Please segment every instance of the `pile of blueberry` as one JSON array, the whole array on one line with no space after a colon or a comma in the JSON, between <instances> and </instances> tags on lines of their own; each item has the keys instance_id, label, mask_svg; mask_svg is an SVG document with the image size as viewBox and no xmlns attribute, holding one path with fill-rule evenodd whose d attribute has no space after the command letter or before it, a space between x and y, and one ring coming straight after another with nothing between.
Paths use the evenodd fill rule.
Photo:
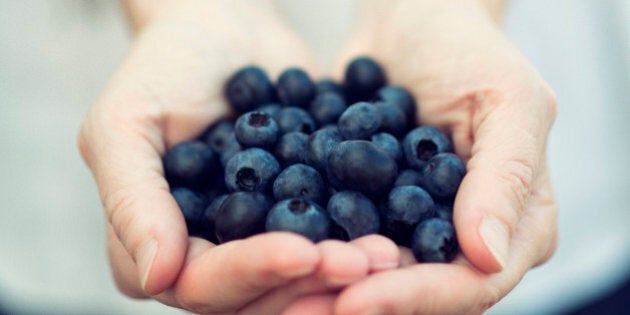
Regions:
<instances>
[{"instance_id":1,"label":"pile of blueberry","mask_svg":"<svg viewBox=\"0 0 630 315\"><path fill-rule=\"evenodd\" d=\"M400 245L410 247L419 262L449 262L456 256L458 246L452 222L453 200L466 170L463 162L454 154L451 140L436 128L416 125L416 104L409 92L399 86L387 85L384 71L375 61L367 57L358 57L347 66L343 85L328 79L314 83L305 71L297 68L285 69L274 86L264 70L256 66L244 67L231 77L225 87L225 94L238 118L220 121L211 126L196 140L179 143L170 149L163 158L164 170L173 195L184 215L189 234L202 237L218 244L268 231L289 231L301 234L315 242L329 238L349 240L368 234L379 233L390 238Z\"/></svg>"}]
</instances>

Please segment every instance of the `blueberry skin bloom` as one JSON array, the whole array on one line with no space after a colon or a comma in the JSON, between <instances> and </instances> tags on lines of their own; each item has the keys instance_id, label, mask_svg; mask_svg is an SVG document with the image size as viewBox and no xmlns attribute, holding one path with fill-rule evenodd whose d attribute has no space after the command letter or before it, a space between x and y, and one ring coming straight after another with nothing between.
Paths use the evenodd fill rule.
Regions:
<instances>
[{"instance_id":1,"label":"blueberry skin bloom","mask_svg":"<svg viewBox=\"0 0 630 315\"><path fill-rule=\"evenodd\" d=\"M455 257L458 251L458 244L454 227L450 222L437 218L432 218L419 223L415 229L411 241L411 248L417 261L422 262L439 262L446 263L452 261Z\"/></svg>"},{"instance_id":2,"label":"blueberry skin bloom","mask_svg":"<svg viewBox=\"0 0 630 315\"><path fill-rule=\"evenodd\" d=\"M324 92L317 95L309 107L309 112L320 127L328 124L336 124L339 118L347 108L344 98L341 95L334 92Z\"/></svg>"},{"instance_id":3,"label":"blueberry skin bloom","mask_svg":"<svg viewBox=\"0 0 630 315\"><path fill-rule=\"evenodd\" d=\"M327 174L331 185L339 190L351 190L360 192L371 198L377 198L387 193L392 186L397 176L397 165L395 161L388 153L369 141L359 140L348 140L340 143L331 150L328 159Z\"/></svg>"},{"instance_id":4,"label":"blueberry skin bloom","mask_svg":"<svg viewBox=\"0 0 630 315\"><path fill-rule=\"evenodd\" d=\"M438 199L445 199L454 197L466 172L465 166L462 161L457 155L450 153L440 153L431 158L422 170L423 182L423 187L433 196Z\"/></svg>"},{"instance_id":5,"label":"blueberry skin bloom","mask_svg":"<svg viewBox=\"0 0 630 315\"><path fill-rule=\"evenodd\" d=\"M323 204L325 201L327 190L323 179L319 173L313 168L307 165L301 164L294 164L283 170L277 177L273 185L273 195L276 200L282 200L297 197L312 201L318 204Z\"/></svg>"},{"instance_id":6,"label":"blueberry skin bloom","mask_svg":"<svg viewBox=\"0 0 630 315\"><path fill-rule=\"evenodd\" d=\"M400 186L392 189L389 194L385 206L382 210L382 224L385 234L390 236L394 240L401 245L407 246L416 225L423 220L430 218L434 216L434 202L429 194L421 188L416 186Z\"/></svg>"},{"instance_id":7,"label":"blueberry skin bloom","mask_svg":"<svg viewBox=\"0 0 630 315\"><path fill-rule=\"evenodd\" d=\"M233 240L245 238L258 233L264 232L266 217L272 205L272 200L264 194L257 192L237 192L230 195L223 203L215 215L215 231L217 239L222 243Z\"/></svg>"},{"instance_id":8,"label":"blueberry skin bloom","mask_svg":"<svg viewBox=\"0 0 630 315\"><path fill-rule=\"evenodd\" d=\"M269 114L259 111L252 111L242 115L237 119L234 130L236 138L241 145L246 148L252 147L267 148L272 147L276 142L279 136L279 128L277 123L273 120Z\"/></svg>"},{"instance_id":9,"label":"blueberry skin bloom","mask_svg":"<svg viewBox=\"0 0 630 315\"><path fill-rule=\"evenodd\" d=\"M371 200L359 192L349 191L342 191L333 195L328 202L327 210L333 222L332 236L347 241L355 239L362 236L379 232L380 226L380 222L378 210Z\"/></svg>"},{"instance_id":10,"label":"blueberry skin bloom","mask_svg":"<svg viewBox=\"0 0 630 315\"><path fill-rule=\"evenodd\" d=\"M305 109L315 96L315 86L307 73L299 68L288 68L278 77L277 88L278 97L283 104L290 106L297 106Z\"/></svg>"},{"instance_id":11,"label":"blueberry skin bloom","mask_svg":"<svg viewBox=\"0 0 630 315\"><path fill-rule=\"evenodd\" d=\"M329 237L331 224L329 215L322 207L310 201L300 198L293 198L280 201L270 210L266 220L266 231L288 231L303 235L314 242L318 242Z\"/></svg>"},{"instance_id":12,"label":"blueberry skin bloom","mask_svg":"<svg viewBox=\"0 0 630 315\"><path fill-rule=\"evenodd\" d=\"M280 166L276 159L268 152L259 148L250 148L238 153L228 161L225 171L225 183L229 191L233 192L238 191L249 191L266 192L270 190L272 184L276 177L280 172Z\"/></svg>"},{"instance_id":13,"label":"blueberry skin bloom","mask_svg":"<svg viewBox=\"0 0 630 315\"><path fill-rule=\"evenodd\" d=\"M225 87L224 93L233 109L237 112L241 113L253 110L261 104L273 101L275 92L273 85L265 71L256 66L247 66L236 72L228 81Z\"/></svg>"},{"instance_id":14,"label":"blueberry skin bloom","mask_svg":"<svg viewBox=\"0 0 630 315\"><path fill-rule=\"evenodd\" d=\"M394 104L399 107L408 119L408 121L411 125L415 122L416 118L416 103L413 97L407 90L402 87L398 86L391 85L383 87L377 91L376 96L376 101L382 101Z\"/></svg>"},{"instance_id":15,"label":"blueberry skin bloom","mask_svg":"<svg viewBox=\"0 0 630 315\"><path fill-rule=\"evenodd\" d=\"M399 172L398 176L394 184L395 187L404 186L417 186L422 187L423 179L421 173L415 170L411 169L406 169Z\"/></svg>"},{"instance_id":16,"label":"blueberry skin bloom","mask_svg":"<svg viewBox=\"0 0 630 315\"><path fill-rule=\"evenodd\" d=\"M220 154L220 159L221 165L225 168L229 160L238 153L242 151L243 148L236 138L236 137L233 131L229 135L223 148L223 150Z\"/></svg>"},{"instance_id":17,"label":"blueberry skin bloom","mask_svg":"<svg viewBox=\"0 0 630 315\"><path fill-rule=\"evenodd\" d=\"M234 131L234 123L230 121L224 120L216 123L209 127L205 133L201 136L201 140L205 142L217 153L221 155L222 153L227 147L228 142L231 135Z\"/></svg>"},{"instance_id":18,"label":"blueberry skin bloom","mask_svg":"<svg viewBox=\"0 0 630 315\"><path fill-rule=\"evenodd\" d=\"M209 227L204 215L209 200L201 193L182 187L171 189L171 194L177 203L184 217L189 235L199 235L205 232Z\"/></svg>"},{"instance_id":19,"label":"blueberry skin bloom","mask_svg":"<svg viewBox=\"0 0 630 315\"><path fill-rule=\"evenodd\" d=\"M402 147L398 141L393 135L383 132L375 134L371 137L371 141L379 147L387 152L399 163L403 160L403 154Z\"/></svg>"},{"instance_id":20,"label":"blueberry skin bloom","mask_svg":"<svg viewBox=\"0 0 630 315\"><path fill-rule=\"evenodd\" d=\"M336 127L334 128L325 128L318 130L310 135L307 144L307 164L312 166L323 174L326 173L328 163L327 160L329 154L333 147L343 141L343 138Z\"/></svg>"},{"instance_id":21,"label":"blueberry skin bloom","mask_svg":"<svg viewBox=\"0 0 630 315\"><path fill-rule=\"evenodd\" d=\"M275 156L282 166L285 167L298 163L305 164L307 159L308 135L301 132L289 132L289 133L282 135L277 142L274 152Z\"/></svg>"},{"instance_id":22,"label":"blueberry skin bloom","mask_svg":"<svg viewBox=\"0 0 630 315\"><path fill-rule=\"evenodd\" d=\"M345 87L345 91L348 97L351 102L364 101L371 100L377 90L386 84L386 77L384 71L377 62L370 58L365 56L362 56L355 59L350 62L346 69L344 79Z\"/></svg>"},{"instance_id":23,"label":"blueberry skin bloom","mask_svg":"<svg viewBox=\"0 0 630 315\"><path fill-rule=\"evenodd\" d=\"M337 123L340 132L346 140L362 140L369 139L381 126L381 115L375 106L370 103L364 102L356 103L348 108L340 117Z\"/></svg>"},{"instance_id":24,"label":"blueberry skin bloom","mask_svg":"<svg viewBox=\"0 0 630 315\"><path fill-rule=\"evenodd\" d=\"M392 103L386 102L377 102L373 104L379 112L381 119L381 126L378 131L380 131L389 133L393 135L397 138L400 138L406 134L408 124L406 115L401 109Z\"/></svg>"},{"instance_id":25,"label":"blueberry skin bloom","mask_svg":"<svg viewBox=\"0 0 630 315\"><path fill-rule=\"evenodd\" d=\"M281 134L285 134L287 133L296 131L301 132L308 134L316 130L316 125L314 120L307 111L301 108L295 107L285 107L275 114L274 118L278 124Z\"/></svg>"},{"instance_id":26,"label":"blueberry skin bloom","mask_svg":"<svg viewBox=\"0 0 630 315\"><path fill-rule=\"evenodd\" d=\"M163 164L166 178L171 186L182 186L192 188L198 188L208 184L218 168L218 159L216 153L205 143L201 141L187 141L175 145L166 153L163 159Z\"/></svg>"},{"instance_id":27,"label":"blueberry skin bloom","mask_svg":"<svg viewBox=\"0 0 630 315\"><path fill-rule=\"evenodd\" d=\"M449 152L453 152L453 147L451 142L447 136L436 128L427 126L423 126L414 129L406 135L403 141L403 149L408 165L419 171L423 170L425 164L434 156L439 153Z\"/></svg>"}]
</instances>

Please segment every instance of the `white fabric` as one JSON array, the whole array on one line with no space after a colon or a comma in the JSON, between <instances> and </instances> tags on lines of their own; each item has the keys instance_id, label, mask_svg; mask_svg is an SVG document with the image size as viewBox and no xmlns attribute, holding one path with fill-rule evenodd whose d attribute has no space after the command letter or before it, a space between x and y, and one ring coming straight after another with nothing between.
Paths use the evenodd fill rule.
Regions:
<instances>
[{"instance_id":1,"label":"white fabric","mask_svg":"<svg viewBox=\"0 0 630 315\"><path fill-rule=\"evenodd\" d=\"M80 158L76 146L77 131L84 114L124 55L128 42L124 20L115 2L94 0L20 1L0 0L0 217L0 305L21 313L72 314L176 314L181 312L156 303L129 300L118 293L111 279L105 253L105 233L104 220L93 180ZM630 4L626 1L519 0L511 5L506 18L506 32L538 68L559 95L559 117L550 137L549 150L554 184L560 206L560 245L554 258L547 264L529 273L518 287L489 313L530 314L553 313L577 301L585 300L614 286L628 274L630 258L629 200L630 168L626 165L630 152L630 103ZM286 11L328 64L350 24L356 1L284 1Z\"/></svg>"}]
</instances>

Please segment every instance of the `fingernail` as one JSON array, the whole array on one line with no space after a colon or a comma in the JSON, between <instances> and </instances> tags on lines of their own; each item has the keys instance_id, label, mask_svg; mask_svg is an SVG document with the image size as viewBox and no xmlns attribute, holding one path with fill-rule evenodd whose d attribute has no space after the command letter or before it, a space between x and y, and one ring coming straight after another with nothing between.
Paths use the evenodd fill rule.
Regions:
<instances>
[{"instance_id":1,"label":"fingernail","mask_svg":"<svg viewBox=\"0 0 630 315\"><path fill-rule=\"evenodd\" d=\"M508 257L510 236L508 228L500 221L492 216L485 216L482 220L479 229L480 234L485 244L501 267L503 268Z\"/></svg>"},{"instance_id":2,"label":"fingernail","mask_svg":"<svg viewBox=\"0 0 630 315\"><path fill-rule=\"evenodd\" d=\"M139 247L136 253L135 260L139 270L141 278L141 285L144 291L146 289L146 282L150 273L154 259L156 255L158 246L157 247L157 242L155 239L151 238Z\"/></svg>"}]
</instances>

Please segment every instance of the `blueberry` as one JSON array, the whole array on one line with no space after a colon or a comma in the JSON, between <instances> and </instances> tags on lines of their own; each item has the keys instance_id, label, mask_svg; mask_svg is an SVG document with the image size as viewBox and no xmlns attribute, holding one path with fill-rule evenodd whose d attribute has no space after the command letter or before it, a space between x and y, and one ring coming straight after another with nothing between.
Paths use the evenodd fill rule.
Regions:
<instances>
[{"instance_id":1,"label":"blueberry","mask_svg":"<svg viewBox=\"0 0 630 315\"><path fill-rule=\"evenodd\" d=\"M272 83L264 70L256 66L247 66L236 72L229 80L225 88L225 94L230 104L236 112L247 112L253 110L261 104L271 102L274 97L274 89Z\"/></svg>"},{"instance_id":2,"label":"blueberry","mask_svg":"<svg viewBox=\"0 0 630 315\"><path fill-rule=\"evenodd\" d=\"M399 86L390 85L383 87L377 91L376 96L376 101L383 101L394 104L401 109L407 118L410 125L414 125L416 117L416 104L414 99L410 93L404 88Z\"/></svg>"},{"instance_id":3,"label":"blueberry","mask_svg":"<svg viewBox=\"0 0 630 315\"><path fill-rule=\"evenodd\" d=\"M189 235L199 235L205 231L208 226L204 216L204 212L208 204L208 199L201 193L182 187L171 189L171 194L177 203L184 217Z\"/></svg>"},{"instance_id":4,"label":"blueberry","mask_svg":"<svg viewBox=\"0 0 630 315\"><path fill-rule=\"evenodd\" d=\"M393 135L383 132L372 135L371 141L379 147L384 150L392 156L399 164L403 159L403 155L402 148L400 144L396 138Z\"/></svg>"},{"instance_id":5,"label":"blueberry","mask_svg":"<svg viewBox=\"0 0 630 315\"><path fill-rule=\"evenodd\" d=\"M208 229L201 235L206 239L216 244L218 242L214 228L215 228L216 215L218 211L223 204L225 200L229 197L229 194L222 194L222 195L215 197L212 201L206 208L204 212L204 218L207 223Z\"/></svg>"},{"instance_id":6,"label":"blueberry","mask_svg":"<svg viewBox=\"0 0 630 315\"><path fill-rule=\"evenodd\" d=\"M303 235L314 242L317 242L328 238L330 233L330 218L327 212L317 204L301 198L293 198L280 201L269 211L266 221L266 231L288 231Z\"/></svg>"},{"instance_id":7,"label":"blueberry","mask_svg":"<svg viewBox=\"0 0 630 315\"><path fill-rule=\"evenodd\" d=\"M187 141L175 145L166 153L163 159L164 170L166 178L171 186L183 186L193 188L198 188L208 184L209 181L216 172L218 168L217 157L216 153L205 143L200 141Z\"/></svg>"},{"instance_id":8,"label":"blueberry","mask_svg":"<svg viewBox=\"0 0 630 315\"><path fill-rule=\"evenodd\" d=\"M329 128L323 128L313 133L309 136L307 147L307 164L312 166L323 174L325 174L327 167L327 159L330 151L335 146L344 140L336 127L331 127Z\"/></svg>"},{"instance_id":9,"label":"blueberry","mask_svg":"<svg viewBox=\"0 0 630 315\"><path fill-rule=\"evenodd\" d=\"M405 133L407 129L407 118L402 110L398 107L392 103L386 102L376 102L374 104L379 113L381 117L381 125L378 131L386 132L391 134L397 138L401 138Z\"/></svg>"},{"instance_id":10,"label":"blueberry","mask_svg":"<svg viewBox=\"0 0 630 315\"><path fill-rule=\"evenodd\" d=\"M280 137L276 145L274 152L275 156L282 166L286 167L293 164L300 163L305 164L307 159L308 135L301 132L290 132Z\"/></svg>"},{"instance_id":11,"label":"blueberry","mask_svg":"<svg viewBox=\"0 0 630 315\"><path fill-rule=\"evenodd\" d=\"M366 235L379 232L380 224L379 214L377 209L370 199L358 192L350 191L342 191L333 195L328 202L327 210L333 222L332 236L344 240L351 240Z\"/></svg>"},{"instance_id":12,"label":"blueberry","mask_svg":"<svg viewBox=\"0 0 630 315\"><path fill-rule=\"evenodd\" d=\"M397 165L395 161L388 153L369 141L359 140L349 140L340 143L331 150L327 159L327 173L330 184L339 190L353 190L363 193L371 198L376 198L387 193L392 186L397 176Z\"/></svg>"},{"instance_id":13,"label":"blueberry","mask_svg":"<svg viewBox=\"0 0 630 315\"><path fill-rule=\"evenodd\" d=\"M277 103L266 103L257 108L256 110L262 112L266 113L271 117L275 117L276 114L280 111L282 107L281 104Z\"/></svg>"},{"instance_id":14,"label":"blueberry","mask_svg":"<svg viewBox=\"0 0 630 315\"><path fill-rule=\"evenodd\" d=\"M215 232L218 240L222 243L237 239L245 238L258 233L264 232L266 218L273 201L267 196L259 192L235 192L230 195L219 208L215 215Z\"/></svg>"},{"instance_id":15,"label":"blueberry","mask_svg":"<svg viewBox=\"0 0 630 315\"><path fill-rule=\"evenodd\" d=\"M277 88L278 97L283 104L290 106L295 106L303 108L306 108L313 99L315 95L315 86L307 73L299 68L289 68L282 73L278 79Z\"/></svg>"},{"instance_id":16,"label":"blueberry","mask_svg":"<svg viewBox=\"0 0 630 315\"><path fill-rule=\"evenodd\" d=\"M413 129L406 135L403 141L403 149L408 165L421 172L428 160L438 153L449 152L453 151L452 143L444 133L433 127L425 126Z\"/></svg>"},{"instance_id":17,"label":"blueberry","mask_svg":"<svg viewBox=\"0 0 630 315\"><path fill-rule=\"evenodd\" d=\"M399 173L397 178L394 184L395 187L402 186L417 186L422 187L423 179L421 173L415 170L411 169L405 169Z\"/></svg>"},{"instance_id":18,"label":"blueberry","mask_svg":"<svg viewBox=\"0 0 630 315\"><path fill-rule=\"evenodd\" d=\"M220 195L225 194L228 192L227 188L225 184L224 175L224 169L222 168L213 176L209 179L209 185L203 191L208 198L213 199Z\"/></svg>"},{"instance_id":19,"label":"blueberry","mask_svg":"<svg viewBox=\"0 0 630 315\"><path fill-rule=\"evenodd\" d=\"M440 204L435 204L434 208L435 210L435 217L437 217L443 220L447 221L451 223L453 222L453 207L452 205Z\"/></svg>"},{"instance_id":20,"label":"blueberry","mask_svg":"<svg viewBox=\"0 0 630 315\"><path fill-rule=\"evenodd\" d=\"M228 161L225 171L225 182L228 189L233 192L238 191L249 191L266 192L270 190L273 182L280 171L280 166L276 159L268 152L259 148L250 148L238 153Z\"/></svg>"},{"instance_id":21,"label":"blueberry","mask_svg":"<svg viewBox=\"0 0 630 315\"><path fill-rule=\"evenodd\" d=\"M442 199L451 198L455 196L466 171L465 167L462 161L457 155L450 153L440 153L431 158L422 170L423 182L423 186L433 196L438 199Z\"/></svg>"},{"instance_id":22,"label":"blueberry","mask_svg":"<svg viewBox=\"0 0 630 315\"><path fill-rule=\"evenodd\" d=\"M294 164L283 170L277 177L273 185L273 195L276 200L282 200L295 197L299 197L308 200L310 200L318 204L323 204L325 201L327 190L324 181L318 171L308 165L300 164Z\"/></svg>"},{"instance_id":23,"label":"blueberry","mask_svg":"<svg viewBox=\"0 0 630 315\"><path fill-rule=\"evenodd\" d=\"M302 132L308 134L316 130L316 125L314 120L306 110L296 107L285 107L275 114L273 118L275 119L278 124L280 128L281 134L285 134L289 132L297 131Z\"/></svg>"},{"instance_id":24,"label":"blueberry","mask_svg":"<svg viewBox=\"0 0 630 315\"><path fill-rule=\"evenodd\" d=\"M334 92L324 92L317 95L309 107L309 111L312 116L318 125L336 124L338 119L347 108L344 98L341 95Z\"/></svg>"},{"instance_id":25,"label":"blueberry","mask_svg":"<svg viewBox=\"0 0 630 315\"><path fill-rule=\"evenodd\" d=\"M246 148L251 147L257 147L266 149L272 147L276 142L279 136L279 126L269 114L259 111L254 111L243 114L239 117L236 122L234 131L236 138L241 145Z\"/></svg>"},{"instance_id":26,"label":"blueberry","mask_svg":"<svg viewBox=\"0 0 630 315\"><path fill-rule=\"evenodd\" d=\"M234 123L226 120L222 120L214 124L201 136L201 140L205 142L217 153L221 155L226 148L228 142L231 135L234 131Z\"/></svg>"},{"instance_id":27,"label":"blueberry","mask_svg":"<svg viewBox=\"0 0 630 315\"><path fill-rule=\"evenodd\" d=\"M458 244L454 228L450 222L437 218L432 218L419 223L415 229L411 239L411 247L417 261L422 262L451 262L455 257L458 250Z\"/></svg>"},{"instance_id":28,"label":"blueberry","mask_svg":"<svg viewBox=\"0 0 630 315\"><path fill-rule=\"evenodd\" d=\"M382 213L382 225L384 233L401 245L407 246L415 227L420 221L430 218L434 216L434 202L429 194L421 188L416 186L400 186L392 189L389 194L384 207L381 209Z\"/></svg>"},{"instance_id":29,"label":"blueberry","mask_svg":"<svg viewBox=\"0 0 630 315\"><path fill-rule=\"evenodd\" d=\"M377 90L386 84L386 77L384 71L377 62L370 58L363 56L355 59L350 62L346 69L344 79L345 87L345 91L351 102L364 101L371 100Z\"/></svg>"},{"instance_id":30,"label":"blueberry","mask_svg":"<svg viewBox=\"0 0 630 315\"><path fill-rule=\"evenodd\" d=\"M379 112L373 104L365 102L360 102L354 104L346 109L340 117L337 124L340 132L346 140L363 140L367 139L379 129L381 125L381 116Z\"/></svg>"},{"instance_id":31,"label":"blueberry","mask_svg":"<svg viewBox=\"0 0 630 315\"><path fill-rule=\"evenodd\" d=\"M327 78L319 80L316 84L316 94L320 94L326 92L333 92L343 96L343 89L341 85L335 81L331 79Z\"/></svg>"},{"instance_id":32,"label":"blueberry","mask_svg":"<svg viewBox=\"0 0 630 315\"><path fill-rule=\"evenodd\" d=\"M221 165L225 168L229 160L235 155L243 150L243 148L236 138L235 134L231 133L228 137L223 149L223 150L220 154L220 159Z\"/></svg>"}]
</instances>

